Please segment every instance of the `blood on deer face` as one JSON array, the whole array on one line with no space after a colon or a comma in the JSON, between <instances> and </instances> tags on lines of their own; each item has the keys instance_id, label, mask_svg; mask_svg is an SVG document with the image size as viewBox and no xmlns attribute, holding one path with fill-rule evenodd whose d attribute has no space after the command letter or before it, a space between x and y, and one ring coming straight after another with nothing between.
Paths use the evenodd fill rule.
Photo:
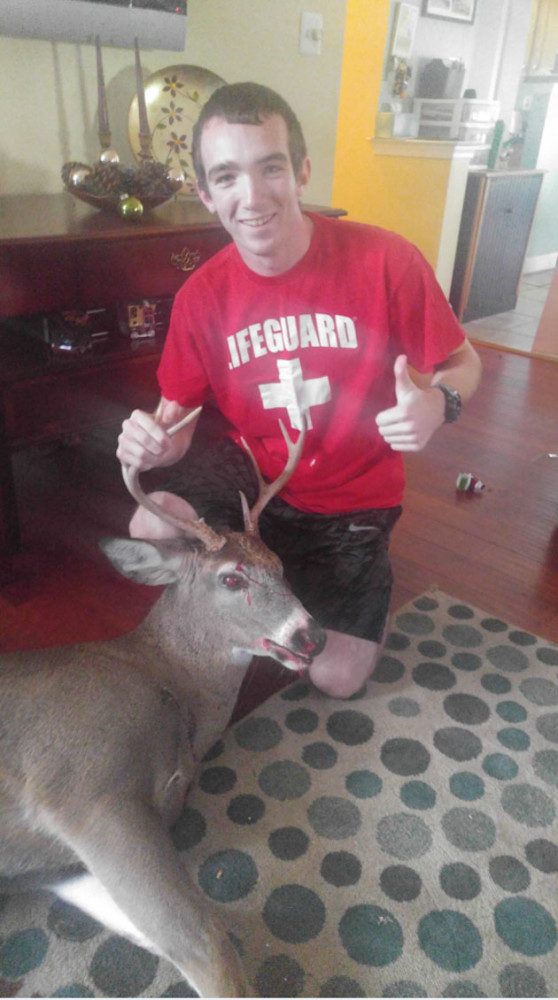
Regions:
<instances>
[{"instance_id":1,"label":"blood on deer face","mask_svg":"<svg viewBox=\"0 0 558 1000\"><path fill-rule=\"evenodd\" d=\"M271 656L290 670L304 671L325 646L325 632L305 610L288 585L280 559L269 550L257 534L226 532L221 537L223 546L217 551L209 551L197 539L185 538L150 541L134 539L106 539L101 544L106 556L123 575L143 584L169 586L146 620L157 634L160 647L171 646L177 651L183 642L188 644L191 656L194 648L213 663L240 654Z\"/></svg>"},{"instance_id":2,"label":"blood on deer face","mask_svg":"<svg viewBox=\"0 0 558 1000\"><path fill-rule=\"evenodd\" d=\"M256 535L229 533L224 547L212 561L216 566L211 579L207 579L206 586L213 589L211 604L215 618L224 616L228 623L229 635L236 648L255 655L269 655L291 670L304 670L325 646L325 632L311 617L293 594L285 579L281 562Z\"/></svg>"}]
</instances>

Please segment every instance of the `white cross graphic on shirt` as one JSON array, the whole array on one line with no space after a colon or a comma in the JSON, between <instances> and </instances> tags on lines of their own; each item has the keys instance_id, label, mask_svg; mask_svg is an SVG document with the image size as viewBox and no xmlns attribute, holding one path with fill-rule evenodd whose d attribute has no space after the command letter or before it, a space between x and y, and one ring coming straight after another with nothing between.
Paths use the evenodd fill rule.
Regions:
<instances>
[{"instance_id":1,"label":"white cross graphic on shirt","mask_svg":"<svg viewBox=\"0 0 558 1000\"><path fill-rule=\"evenodd\" d=\"M302 430L303 424L303 418L306 414L306 424L308 428L312 428L312 423L310 411L311 406L323 404L331 399L330 381L327 376L305 380L303 379L301 361L297 358L286 360L277 360L279 383L270 383L259 385L264 409L286 407L293 429Z\"/></svg>"}]
</instances>

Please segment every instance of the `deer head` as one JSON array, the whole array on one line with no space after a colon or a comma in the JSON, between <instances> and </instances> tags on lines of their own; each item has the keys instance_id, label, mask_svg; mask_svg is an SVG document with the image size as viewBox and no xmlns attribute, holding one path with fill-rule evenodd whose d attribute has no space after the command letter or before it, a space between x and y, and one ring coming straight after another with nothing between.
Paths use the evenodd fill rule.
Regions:
<instances>
[{"instance_id":1,"label":"deer head","mask_svg":"<svg viewBox=\"0 0 558 1000\"><path fill-rule=\"evenodd\" d=\"M217 532L201 519L175 517L143 492L136 469L123 467L124 480L129 491L138 503L181 532L181 538L158 542L118 540L103 545L106 554L123 574L143 583L154 584L177 584L179 592L188 591L190 610L197 607L197 617L203 624L204 643L210 646L217 644L230 650L271 656L290 669L304 670L325 645L325 634L292 593L284 577L281 561L265 544L259 535L258 521L263 508L292 475L304 448L305 430L300 433L296 445L291 441L281 421L281 430L287 445L288 458L283 472L271 483L265 483L252 453L243 439L243 444L249 454L258 478L259 496L250 510L245 496L241 494L245 530ZM167 432L173 434L199 414L199 407Z\"/></svg>"}]
</instances>

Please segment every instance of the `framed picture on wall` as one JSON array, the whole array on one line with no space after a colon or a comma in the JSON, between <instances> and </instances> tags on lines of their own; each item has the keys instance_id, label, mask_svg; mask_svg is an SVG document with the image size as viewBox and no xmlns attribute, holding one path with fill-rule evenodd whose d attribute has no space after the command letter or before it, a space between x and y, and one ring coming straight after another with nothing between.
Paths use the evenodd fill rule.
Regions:
<instances>
[{"instance_id":1,"label":"framed picture on wall","mask_svg":"<svg viewBox=\"0 0 558 1000\"><path fill-rule=\"evenodd\" d=\"M404 2L397 3L395 14L391 50L391 56L402 59L409 60L412 54L419 12L418 8L411 4Z\"/></svg>"},{"instance_id":2,"label":"framed picture on wall","mask_svg":"<svg viewBox=\"0 0 558 1000\"><path fill-rule=\"evenodd\" d=\"M429 17L471 24L474 22L476 4L477 0L423 0L422 14Z\"/></svg>"}]
</instances>

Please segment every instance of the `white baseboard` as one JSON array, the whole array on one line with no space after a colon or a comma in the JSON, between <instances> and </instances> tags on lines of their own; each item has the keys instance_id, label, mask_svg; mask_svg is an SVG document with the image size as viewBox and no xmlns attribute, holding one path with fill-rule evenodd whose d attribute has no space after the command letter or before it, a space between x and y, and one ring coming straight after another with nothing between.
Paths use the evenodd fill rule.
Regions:
<instances>
[{"instance_id":1,"label":"white baseboard","mask_svg":"<svg viewBox=\"0 0 558 1000\"><path fill-rule=\"evenodd\" d=\"M549 270L553 270L555 268L558 261L558 252L553 252L553 253L542 255L526 257L522 273L526 274Z\"/></svg>"}]
</instances>

